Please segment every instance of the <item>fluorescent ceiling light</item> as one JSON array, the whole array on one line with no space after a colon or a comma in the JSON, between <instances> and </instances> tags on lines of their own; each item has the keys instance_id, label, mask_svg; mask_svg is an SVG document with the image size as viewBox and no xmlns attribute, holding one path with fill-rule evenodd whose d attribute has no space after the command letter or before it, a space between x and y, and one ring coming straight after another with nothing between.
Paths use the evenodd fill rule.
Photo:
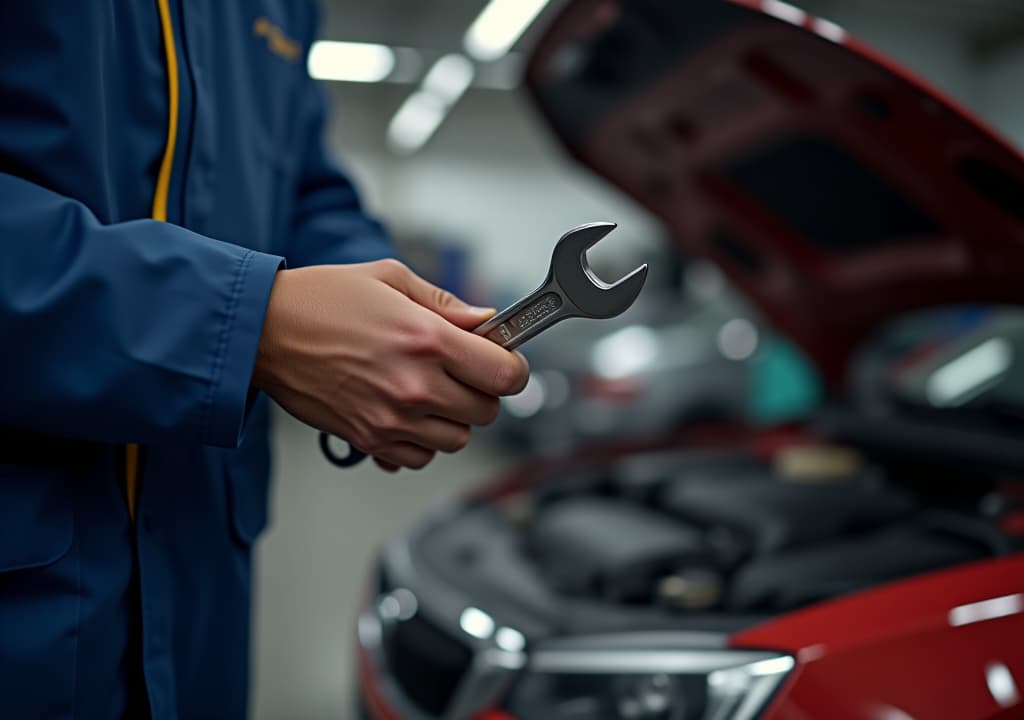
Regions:
<instances>
[{"instance_id":1,"label":"fluorescent ceiling light","mask_svg":"<svg viewBox=\"0 0 1024 720\"><path fill-rule=\"evenodd\" d=\"M956 358L933 372L926 382L926 395L933 405L945 406L962 404L981 393L1010 368L1013 358L1013 350L1011 344L1005 338L992 338Z\"/></svg>"},{"instance_id":2,"label":"fluorescent ceiling light","mask_svg":"<svg viewBox=\"0 0 1024 720\"><path fill-rule=\"evenodd\" d=\"M396 113L388 127L388 141L394 151L405 154L414 152L424 145L436 131L443 121L449 109L461 96L473 81L474 64L461 54L453 53L440 58L426 74L420 89L409 97Z\"/></svg>"},{"instance_id":3,"label":"fluorescent ceiling light","mask_svg":"<svg viewBox=\"0 0 1024 720\"><path fill-rule=\"evenodd\" d=\"M467 607L460 616L460 627L468 634L479 639L484 640L489 639L494 632L495 624L491 616L479 609L474 607Z\"/></svg>"},{"instance_id":4,"label":"fluorescent ceiling light","mask_svg":"<svg viewBox=\"0 0 1024 720\"><path fill-rule=\"evenodd\" d=\"M440 58L427 73L423 80L422 89L441 99L446 105L450 105L459 99L472 82L474 74L474 64L462 54L454 53Z\"/></svg>"},{"instance_id":5,"label":"fluorescent ceiling light","mask_svg":"<svg viewBox=\"0 0 1024 720\"><path fill-rule=\"evenodd\" d=\"M361 82L378 82L383 80L393 71L395 64L395 53L389 46L377 44L348 42L320 41L313 44L308 57L308 70L311 77L322 80Z\"/></svg>"},{"instance_id":6,"label":"fluorescent ceiling light","mask_svg":"<svg viewBox=\"0 0 1024 720\"><path fill-rule=\"evenodd\" d=\"M471 25L464 38L465 49L472 57L480 61L494 60L505 54L515 43L546 5L549 0L491 0Z\"/></svg>"},{"instance_id":7,"label":"fluorescent ceiling light","mask_svg":"<svg viewBox=\"0 0 1024 720\"><path fill-rule=\"evenodd\" d=\"M446 111L446 105L441 99L431 93L418 90L406 100L393 117L388 128L388 141L394 151L405 154L415 152L431 137L443 121Z\"/></svg>"}]
</instances>

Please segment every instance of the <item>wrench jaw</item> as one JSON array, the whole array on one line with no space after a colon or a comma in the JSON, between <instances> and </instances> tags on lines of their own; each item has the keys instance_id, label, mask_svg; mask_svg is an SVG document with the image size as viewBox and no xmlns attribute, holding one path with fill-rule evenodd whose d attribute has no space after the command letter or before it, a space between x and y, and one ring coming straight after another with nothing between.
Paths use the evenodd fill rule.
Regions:
<instances>
[{"instance_id":1,"label":"wrench jaw","mask_svg":"<svg viewBox=\"0 0 1024 720\"><path fill-rule=\"evenodd\" d=\"M566 297L578 308L580 316L598 319L612 318L622 313L632 305L646 281L648 266L643 265L615 283L606 283L593 273L586 255L587 250L617 227L616 223L598 222L579 226L564 234L556 246L552 258L551 273Z\"/></svg>"},{"instance_id":2,"label":"wrench jaw","mask_svg":"<svg viewBox=\"0 0 1024 720\"><path fill-rule=\"evenodd\" d=\"M632 305L645 283L648 267L644 264L614 284L608 284L597 278L589 266L586 251L616 227L615 223L599 222L580 226L564 234L555 246L547 279L538 289L476 328L473 332L489 339L507 349L513 349L558 322L571 317L609 318L619 315Z\"/></svg>"},{"instance_id":3,"label":"wrench jaw","mask_svg":"<svg viewBox=\"0 0 1024 720\"><path fill-rule=\"evenodd\" d=\"M606 319L618 316L632 306L645 284L648 273L648 264L644 263L617 282L607 286L603 293L613 293L614 297L606 297L606 303L601 307L606 314L601 315L590 313L584 316L599 319Z\"/></svg>"}]
</instances>

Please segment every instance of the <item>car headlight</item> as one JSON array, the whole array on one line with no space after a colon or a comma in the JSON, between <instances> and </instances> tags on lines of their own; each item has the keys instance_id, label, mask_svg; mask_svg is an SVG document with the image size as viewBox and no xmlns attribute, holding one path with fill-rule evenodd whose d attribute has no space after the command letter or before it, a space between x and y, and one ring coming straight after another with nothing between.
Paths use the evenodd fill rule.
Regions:
<instances>
[{"instance_id":1,"label":"car headlight","mask_svg":"<svg viewBox=\"0 0 1024 720\"><path fill-rule=\"evenodd\" d=\"M512 690L507 707L514 717L559 720L750 720L759 715L794 664L793 657L768 652L715 649L676 650L659 647L643 648L601 649L580 646L573 648L539 649L533 653L528 668Z\"/></svg>"}]
</instances>

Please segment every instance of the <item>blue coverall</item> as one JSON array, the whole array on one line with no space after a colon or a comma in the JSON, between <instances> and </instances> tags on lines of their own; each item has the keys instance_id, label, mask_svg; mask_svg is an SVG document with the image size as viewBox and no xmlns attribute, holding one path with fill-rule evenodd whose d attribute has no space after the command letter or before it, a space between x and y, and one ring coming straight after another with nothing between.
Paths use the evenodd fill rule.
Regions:
<instances>
[{"instance_id":1,"label":"blue coverall","mask_svg":"<svg viewBox=\"0 0 1024 720\"><path fill-rule=\"evenodd\" d=\"M315 33L315 7L306 0L34 0L0 3L0 623L0 718L115 718L150 711L154 718L242 718L246 712L252 543L267 523L268 469L268 402L249 387L271 284L280 267L372 260L392 253L383 229L364 214L351 183L328 162L322 149L323 107L305 67L305 54ZM125 483L127 442L142 447L133 519L129 514Z\"/></svg>"}]
</instances>

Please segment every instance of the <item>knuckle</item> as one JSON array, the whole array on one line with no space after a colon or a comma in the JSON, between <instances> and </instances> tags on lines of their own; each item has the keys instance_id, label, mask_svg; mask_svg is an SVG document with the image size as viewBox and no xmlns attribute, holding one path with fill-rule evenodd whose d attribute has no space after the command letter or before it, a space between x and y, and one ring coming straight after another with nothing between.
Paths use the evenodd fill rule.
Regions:
<instances>
[{"instance_id":1,"label":"knuckle","mask_svg":"<svg viewBox=\"0 0 1024 720\"><path fill-rule=\"evenodd\" d=\"M375 263L381 276L387 279L399 278L408 269L401 262L392 258L380 260Z\"/></svg>"},{"instance_id":2,"label":"knuckle","mask_svg":"<svg viewBox=\"0 0 1024 720\"><path fill-rule=\"evenodd\" d=\"M408 351L412 354L418 356L435 356L440 355L442 344L441 330L434 322L417 322L409 325L405 330Z\"/></svg>"},{"instance_id":3,"label":"knuckle","mask_svg":"<svg viewBox=\"0 0 1024 720\"><path fill-rule=\"evenodd\" d=\"M369 427L358 429L352 433L351 444L363 451L372 454L379 450L381 443L379 438Z\"/></svg>"},{"instance_id":4,"label":"knuckle","mask_svg":"<svg viewBox=\"0 0 1024 720\"><path fill-rule=\"evenodd\" d=\"M496 367L494 377L494 388L497 395L505 396L515 394L522 390L526 383L526 373L520 365L509 362L503 362Z\"/></svg>"},{"instance_id":5,"label":"knuckle","mask_svg":"<svg viewBox=\"0 0 1024 720\"><path fill-rule=\"evenodd\" d=\"M402 429L403 424L401 419L397 413L385 409L381 409L374 413L370 421L370 424L374 432L374 440L377 442L385 441Z\"/></svg>"},{"instance_id":6,"label":"knuckle","mask_svg":"<svg viewBox=\"0 0 1024 720\"><path fill-rule=\"evenodd\" d=\"M420 376L410 375L395 384L392 390L393 399L401 408L420 408L430 403L432 395L426 382Z\"/></svg>"}]
</instances>

